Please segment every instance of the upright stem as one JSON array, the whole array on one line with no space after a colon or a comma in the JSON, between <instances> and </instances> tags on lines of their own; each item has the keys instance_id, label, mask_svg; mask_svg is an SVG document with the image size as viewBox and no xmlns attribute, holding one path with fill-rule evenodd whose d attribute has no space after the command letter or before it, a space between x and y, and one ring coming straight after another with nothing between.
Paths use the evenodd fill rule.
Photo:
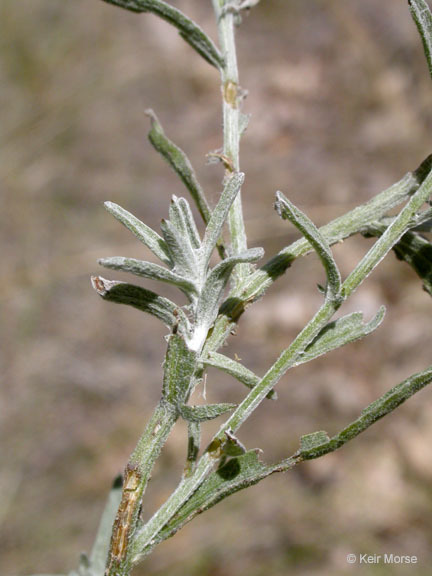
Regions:
<instances>
[{"instance_id":1,"label":"upright stem","mask_svg":"<svg viewBox=\"0 0 432 576\"><path fill-rule=\"evenodd\" d=\"M129 576L132 567L130 548L138 523L142 499L152 472L153 466L177 418L177 412L163 398L156 408L127 464L124 474L122 497L113 527L105 576Z\"/></svg>"},{"instance_id":2,"label":"upright stem","mask_svg":"<svg viewBox=\"0 0 432 576\"><path fill-rule=\"evenodd\" d=\"M214 10L217 19L220 47L224 60L224 65L221 69L222 94L223 106L223 159L227 173L240 170L239 156L240 142L240 131L239 127L240 111L239 107L241 98L239 94L240 90L235 39L235 14L231 11L225 9L228 0L213 0ZM230 231L233 255L240 253L247 249L247 239L244 224L241 196L239 193L230 211L228 220ZM234 284L238 284L242 279L248 276L250 268L248 264L239 264L233 274Z\"/></svg>"}]
</instances>

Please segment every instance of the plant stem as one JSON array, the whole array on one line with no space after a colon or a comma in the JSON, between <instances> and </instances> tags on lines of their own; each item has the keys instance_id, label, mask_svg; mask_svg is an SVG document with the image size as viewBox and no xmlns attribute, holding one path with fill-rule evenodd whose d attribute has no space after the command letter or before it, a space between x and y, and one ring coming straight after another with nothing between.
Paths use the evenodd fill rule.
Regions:
<instances>
[{"instance_id":1,"label":"plant stem","mask_svg":"<svg viewBox=\"0 0 432 576\"><path fill-rule=\"evenodd\" d=\"M110 547L105 576L128 576L132 568L130 545L133 540L139 519L139 515L142 499L148 483L155 462L177 418L177 411L162 399L156 408L126 466L124 475L122 499L115 520L111 537Z\"/></svg>"},{"instance_id":2,"label":"plant stem","mask_svg":"<svg viewBox=\"0 0 432 576\"><path fill-rule=\"evenodd\" d=\"M235 16L232 12L224 10L227 0L213 0L214 9L218 26L220 47L225 64L221 67L221 73L223 109L223 159L227 173L240 171L239 153L240 145L240 130L239 126L240 112L239 80L235 40ZM244 223L241 196L240 191L230 211L228 220L230 231L233 256L247 250L247 240ZM236 268L233 275L234 285L236 285L249 274L250 268L248 264L239 264Z\"/></svg>"}]
</instances>

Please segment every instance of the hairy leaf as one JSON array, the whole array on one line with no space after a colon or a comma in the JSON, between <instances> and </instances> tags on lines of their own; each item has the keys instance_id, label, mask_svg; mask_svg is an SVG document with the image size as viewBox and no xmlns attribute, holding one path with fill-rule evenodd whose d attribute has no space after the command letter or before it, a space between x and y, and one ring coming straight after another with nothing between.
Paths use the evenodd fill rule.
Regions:
<instances>
[{"instance_id":1,"label":"hairy leaf","mask_svg":"<svg viewBox=\"0 0 432 576\"><path fill-rule=\"evenodd\" d=\"M302 460L314 459L339 448L357 436L377 421L394 410L417 392L432 382L432 366L423 371L408 378L390 390L363 410L359 418L347 426L338 434L324 442L314 446L301 446L296 456Z\"/></svg>"},{"instance_id":2,"label":"hairy leaf","mask_svg":"<svg viewBox=\"0 0 432 576\"><path fill-rule=\"evenodd\" d=\"M236 404L228 403L219 403L221 404L197 405L193 406L185 405L179 406L180 413L183 419L189 422L203 422L214 419L232 410L236 407Z\"/></svg>"},{"instance_id":3,"label":"hairy leaf","mask_svg":"<svg viewBox=\"0 0 432 576\"><path fill-rule=\"evenodd\" d=\"M353 313L338 319L328 324L318 335L312 343L308 346L295 365L299 365L310 361L329 352L361 338L367 335L376 329L381 323L385 314L385 307L381 307L375 317L368 323L363 323L363 313Z\"/></svg>"},{"instance_id":4,"label":"hairy leaf","mask_svg":"<svg viewBox=\"0 0 432 576\"><path fill-rule=\"evenodd\" d=\"M178 203L179 207L182 212L185 224L186 230L193 248L198 249L201 247L201 239L198 231L196 225L191 209L187 200L183 198L179 198Z\"/></svg>"},{"instance_id":5,"label":"hairy leaf","mask_svg":"<svg viewBox=\"0 0 432 576\"><path fill-rule=\"evenodd\" d=\"M318 229L308 217L285 197L281 192L277 192L275 206L278 213L283 219L287 219L293 223L309 242L317 253L326 271L328 286L330 290L330 297L337 298L339 294L341 286L341 276L328 243L324 237Z\"/></svg>"},{"instance_id":6,"label":"hairy leaf","mask_svg":"<svg viewBox=\"0 0 432 576\"><path fill-rule=\"evenodd\" d=\"M410 11L421 37L431 77L432 77L432 14L426 1L424 0L409 0Z\"/></svg>"},{"instance_id":7,"label":"hairy leaf","mask_svg":"<svg viewBox=\"0 0 432 576\"><path fill-rule=\"evenodd\" d=\"M205 327L206 331L211 326L217 315L219 302L234 266L240 263L249 262L255 262L263 256L263 252L262 248L254 248L236 256L229 257L217 265L211 272L207 278L198 301L195 323L197 327Z\"/></svg>"},{"instance_id":8,"label":"hairy leaf","mask_svg":"<svg viewBox=\"0 0 432 576\"><path fill-rule=\"evenodd\" d=\"M113 202L105 202L104 205L108 212L109 212L128 229L145 245L163 262L168 265L171 265L171 262L167 247L163 239L153 230L130 213Z\"/></svg>"},{"instance_id":9,"label":"hairy leaf","mask_svg":"<svg viewBox=\"0 0 432 576\"><path fill-rule=\"evenodd\" d=\"M187 401L191 386L196 365L196 353L188 348L183 337L177 334L174 334L169 337L169 341L164 366L163 389L163 397L171 404L175 406L183 405Z\"/></svg>"},{"instance_id":10,"label":"hairy leaf","mask_svg":"<svg viewBox=\"0 0 432 576\"><path fill-rule=\"evenodd\" d=\"M161 0L103 0L106 2L137 13L148 12L154 13L162 19L165 20L177 28L181 37L201 55L204 59L217 68L221 68L224 64L222 56L212 41L200 27L188 17L176 8Z\"/></svg>"},{"instance_id":11,"label":"hairy leaf","mask_svg":"<svg viewBox=\"0 0 432 576\"><path fill-rule=\"evenodd\" d=\"M229 178L225 186L218 203L213 212L207 226L203 242L203 266L206 267L228 216L229 211L244 181L244 173L234 173Z\"/></svg>"},{"instance_id":12,"label":"hairy leaf","mask_svg":"<svg viewBox=\"0 0 432 576\"><path fill-rule=\"evenodd\" d=\"M161 229L166 243L168 247L171 259L174 264L173 271L183 277L196 280L197 271L197 259L188 237L185 232L182 235L182 231L177 229L172 222L166 220L162 220L161 225Z\"/></svg>"},{"instance_id":13,"label":"hairy leaf","mask_svg":"<svg viewBox=\"0 0 432 576\"><path fill-rule=\"evenodd\" d=\"M179 322L188 327L188 321L182 310L175 304L168 299L160 296L153 292L138 286L119 281L113 281L105 279L99 276L92 276L91 279L93 287L103 299L112 302L129 305L154 316L161 320L167 327L172 328Z\"/></svg>"},{"instance_id":14,"label":"hairy leaf","mask_svg":"<svg viewBox=\"0 0 432 576\"><path fill-rule=\"evenodd\" d=\"M207 365L215 367L232 376L249 388L250 390L259 383L261 378L240 363L222 354L215 352L211 352L203 362ZM272 390L266 397L270 399L277 399L276 391Z\"/></svg>"},{"instance_id":15,"label":"hairy leaf","mask_svg":"<svg viewBox=\"0 0 432 576\"><path fill-rule=\"evenodd\" d=\"M99 264L107 268L131 273L135 275L172 284L180 288L189 295L194 294L196 290L194 283L165 268L156 264L151 263L131 258L119 257L111 257L97 260Z\"/></svg>"}]
</instances>

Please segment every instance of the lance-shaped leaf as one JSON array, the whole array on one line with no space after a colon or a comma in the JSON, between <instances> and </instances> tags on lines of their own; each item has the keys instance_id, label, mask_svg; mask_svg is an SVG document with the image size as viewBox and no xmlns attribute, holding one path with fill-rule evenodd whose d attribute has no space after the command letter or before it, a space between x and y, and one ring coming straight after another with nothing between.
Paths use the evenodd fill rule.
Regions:
<instances>
[{"instance_id":1,"label":"lance-shaped leaf","mask_svg":"<svg viewBox=\"0 0 432 576\"><path fill-rule=\"evenodd\" d=\"M184 221L185 223L186 231L189 236L191 244L195 249L199 249L201 246L201 239L189 204L186 199L182 198L178 198L178 204L183 214Z\"/></svg>"},{"instance_id":2,"label":"lance-shaped leaf","mask_svg":"<svg viewBox=\"0 0 432 576\"><path fill-rule=\"evenodd\" d=\"M181 149L167 137L155 113L151 110L147 110L146 113L151 119L151 129L148 136L150 141L153 146L168 162L179 176L182 181L190 193L206 225L210 219L210 208L204 192L199 183L194 170L188 158L182 149Z\"/></svg>"},{"instance_id":3,"label":"lance-shaped leaf","mask_svg":"<svg viewBox=\"0 0 432 576\"><path fill-rule=\"evenodd\" d=\"M105 279L99 276L92 276L91 279L93 287L103 299L111 302L128 305L132 306L142 311L150 314L158 318L167 326L171 329L179 323L187 329L189 323L183 311L175 304L168 299L160 296L153 292L138 286L119 281L113 281Z\"/></svg>"},{"instance_id":4,"label":"lance-shaped leaf","mask_svg":"<svg viewBox=\"0 0 432 576\"><path fill-rule=\"evenodd\" d=\"M192 422L203 422L212 420L236 408L237 404L227 403L221 403L219 404L197 405L193 406L183 405L179 407L180 414L185 421Z\"/></svg>"},{"instance_id":5,"label":"lance-shaped leaf","mask_svg":"<svg viewBox=\"0 0 432 576\"><path fill-rule=\"evenodd\" d=\"M363 314L358 312L342 317L330 323L322 330L311 344L306 349L299 359L295 364L296 366L307 362L356 340L362 338L375 330L381 323L385 314L385 307L383 306L369 323L363 323Z\"/></svg>"},{"instance_id":6,"label":"lance-shaped leaf","mask_svg":"<svg viewBox=\"0 0 432 576\"><path fill-rule=\"evenodd\" d=\"M218 203L213 211L205 232L203 243L203 267L206 269L212 253L228 216L229 211L244 181L244 173L237 172L231 175L227 181Z\"/></svg>"},{"instance_id":7,"label":"lance-shaped leaf","mask_svg":"<svg viewBox=\"0 0 432 576\"><path fill-rule=\"evenodd\" d=\"M183 404L187 401L196 365L196 353L188 348L182 336L174 334L169 337L169 341L164 366L163 389L163 396L172 406L179 406Z\"/></svg>"},{"instance_id":8,"label":"lance-shaped leaf","mask_svg":"<svg viewBox=\"0 0 432 576\"><path fill-rule=\"evenodd\" d=\"M306 451L317 448L317 447L327 443L330 439L326 431L319 431L305 435L300 438L300 451Z\"/></svg>"},{"instance_id":9,"label":"lance-shaped leaf","mask_svg":"<svg viewBox=\"0 0 432 576\"><path fill-rule=\"evenodd\" d=\"M128 229L145 245L163 262L168 265L172 265L166 244L163 239L152 229L126 210L112 202L105 202L104 205L108 212L109 212Z\"/></svg>"},{"instance_id":10,"label":"lance-shaped leaf","mask_svg":"<svg viewBox=\"0 0 432 576\"><path fill-rule=\"evenodd\" d=\"M200 338L206 332L213 322L217 315L219 302L234 266L240 263L251 263L261 259L264 253L262 248L254 248L236 256L229 257L217 265L208 276L205 283L198 301L195 322L198 331L200 331ZM198 345L198 350L202 343L201 340Z\"/></svg>"},{"instance_id":11,"label":"lance-shaped leaf","mask_svg":"<svg viewBox=\"0 0 432 576\"><path fill-rule=\"evenodd\" d=\"M301 460L305 460L314 459L336 450L360 434L377 421L395 409L424 387L432 382L432 365L424 371L408 378L390 390L363 410L360 417L343 429L341 432L329 439L325 440L322 432L314 434L320 434L321 441L309 446L303 442L295 456Z\"/></svg>"},{"instance_id":12,"label":"lance-shaped leaf","mask_svg":"<svg viewBox=\"0 0 432 576\"><path fill-rule=\"evenodd\" d=\"M135 275L155 280L157 280L177 286L190 296L197 292L194 283L163 267L156 264L143 261L131 258L119 257L112 257L97 260L99 264L107 268L131 273Z\"/></svg>"},{"instance_id":13,"label":"lance-shaped leaf","mask_svg":"<svg viewBox=\"0 0 432 576\"><path fill-rule=\"evenodd\" d=\"M211 352L203 362L206 365L215 367L232 376L247 387L251 389L260 382L261 378L240 363L222 354L215 352ZM266 397L270 399L277 399L277 395L275 390L272 390Z\"/></svg>"},{"instance_id":14,"label":"lance-shaped leaf","mask_svg":"<svg viewBox=\"0 0 432 576\"><path fill-rule=\"evenodd\" d=\"M95 576L103 576L105 569L106 560L108 555L109 547L113 524L119 507L122 495L122 479L120 475L114 482L108 497L107 501L99 526L96 538L89 558L91 573Z\"/></svg>"},{"instance_id":15,"label":"lance-shaped leaf","mask_svg":"<svg viewBox=\"0 0 432 576\"><path fill-rule=\"evenodd\" d=\"M426 1L424 0L409 0L410 11L421 37L430 73L432 77L432 14Z\"/></svg>"},{"instance_id":16,"label":"lance-shaped leaf","mask_svg":"<svg viewBox=\"0 0 432 576\"><path fill-rule=\"evenodd\" d=\"M294 466L297 461L290 459L274 465L266 465L259 461L257 450L252 450L241 455L229 459L203 482L198 489L176 513L158 534L150 548L142 552L148 553L153 546L170 537L199 514L208 509L227 497L241 490L252 486L275 472L285 471Z\"/></svg>"},{"instance_id":17,"label":"lance-shaped leaf","mask_svg":"<svg viewBox=\"0 0 432 576\"><path fill-rule=\"evenodd\" d=\"M137 13L150 12L155 14L177 28L182 38L198 53L207 61L217 68L221 68L224 63L223 58L213 42L199 26L192 20L176 8L161 0L103 0L106 2Z\"/></svg>"},{"instance_id":18,"label":"lance-shaped leaf","mask_svg":"<svg viewBox=\"0 0 432 576\"><path fill-rule=\"evenodd\" d=\"M337 298L340 292L341 284L341 278L340 273L333 256L330 246L318 229L308 217L285 197L281 192L277 192L275 206L278 213L283 219L287 219L295 225L313 247L320 259L325 269L331 298Z\"/></svg>"},{"instance_id":19,"label":"lance-shaped leaf","mask_svg":"<svg viewBox=\"0 0 432 576\"><path fill-rule=\"evenodd\" d=\"M196 255L190 243L188 236L176 228L171 221L163 220L161 222L161 229L166 243L168 247L171 259L174 264L173 271L180 275L191 279L196 277L197 269L197 262Z\"/></svg>"}]
</instances>

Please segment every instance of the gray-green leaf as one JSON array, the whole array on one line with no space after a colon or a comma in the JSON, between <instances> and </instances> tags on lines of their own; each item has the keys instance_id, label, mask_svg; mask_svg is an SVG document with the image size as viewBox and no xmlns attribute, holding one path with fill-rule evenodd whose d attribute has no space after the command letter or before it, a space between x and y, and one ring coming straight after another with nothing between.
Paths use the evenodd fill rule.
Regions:
<instances>
[{"instance_id":1,"label":"gray-green leaf","mask_svg":"<svg viewBox=\"0 0 432 576\"><path fill-rule=\"evenodd\" d=\"M329 352L361 338L367 335L376 329L381 323L385 314L385 307L383 306L369 323L363 323L363 314L358 312L347 315L336 320L330 323L322 330L311 344L306 349L295 365L299 365L310 361Z\"/></svg>"},{"instance_id":2,"label":"gray-green leaf","mask_svg":"<svg viewBox=\"0 0 432 576\"><path fill-rule=\"evenodd\" d=\"M281 192L277 192L275 206L278 213L283 219L287 219L294 224L309 242L317 253L325 269L331 298L338 298L341 286L341 277L330 247L327 241L318 229L308 217L285 197Z\"/></svg>"},{"instance_id":3,"label":"gray-green leaf","mask_svg":"<svg viewBox=\"0 0 432 576\"><path fill-rule=\"evenodd\" d=\"M163 389L163 397L174 406L178 406L184 404L188 398L196 365L196 353L188 348L182 336L174 334L169 337L169 341L164 366Z\"/></svg>"},{"instance_id":4,"label":"gray-green leaf","mask_svg":"<svg viewBox=\"0 0 432 576\"><path fill-rule=\"evenodd\" d=\"M188 236L185 231L183 232L174 226L172 222L166 220L162 220L161 225L161 229L166 243L168 247L171 259L174 264L173 271L186 278L195 279L197 271L197 262L196 255L192 247Z\"/></svg>"},{"instance_id":5,"label":"gray-green leaf","mask_svg":"<svg viewBox=\"0 0 432 576\"><path fill-rule=\"evenodd\" d=\"M109 212L120 222L127 228L164 263L170 266L172 265L169 255L167 247L164 241L156 232L130 213L113 202L105 202L104 205L108 212Z\"/></svg>"},{"instance_id":6,"label":"gray-green leaf","mask_svg":"<svg viewBox=\"0 0 432 576\"><path fill-rule=\"evenodd\" d=\"M244 173L237 172L231 175L227 181L218 203L212 213L206 229L203 244L203 267L206 269L212 253L228 216L229 211L244 181Z\"/></svg>"},{"instance_id":7,"label":"gray-green leaf","mask_svg":"<svg viewBox=\"0 0 432 576\"><path fill-rule=\"evenodd\" d=\"M158 318L169 328L173 328L178 322L188 328L188 321L182 310L175 304L168 299L160 296L153 292L138 286L119 281L113 281L105 279L99 276L92 276L91 279L93 287L103 299L111 302L128 305L132 306L142 311L150 314Z\"/></svg>"},{"instance_id":8,"label":"gray-green leaf","mask_svg":"<svg viewBox=\"0 0 432 576\"><path fill-rule=\"evenodd\" d=\"M409 0L410 10L411 14L420 34L422 41L430 73L432 78L432 14L425 0Z\"/></svg>"},{"instance_id":9,"label":"gray-green leaf","mask_svg":"<svg viewBox=\"0 0 432 576\"><path fill-rule=\"evenodd\" d=\"M106 2L137 13L148 12L154 13L162 19L168 22L177 28L181 37L201 55L204 59L217 68L221 68L224 63L223 58L213 42L197 24L176 8L161 0L103 0Z\"/></svg>"},{"instance_id":10,"label":"gray-green leaf","mask_svg":"<svg viewBox=\"0 0 432 576\"><path fill-rule=\"evenodd\" d=\"M194 283L165 268L156 264L131 258L119 257L112 257L97 260L99 264L107 268L131 273L135 275L172 284L179 287L188 295L194 294L196 290Z\"/></svg>"},{"instance_id":11,"label":"gray-green leaf","mask_svg":"<svg viewBox=\"0 0 432 576\"><path fill-rule=\"evenodd\" d=\"M240 363L222 354L215 352L211 352L203 362L206 365L215 367L232 376L247 387L251 389L259 383L261 379L260 377ZM267 396L270 399L277 399L277 394L275 390L271 390Z\"/></svg>"},{"instance_id":12,"label":"gray-green leaf","mask_svg":"<svg viewBox=\"0 0 432 576\"><path fill-rule=\"evenodd\" d=\"M189 160L184 151L171 141L166 135L156 115L153 110L150 109L145 112L151 118L151 128L148 136L150 141L153 146L169 163L178 175L190 193L206 225L210 219L210 208L202 188L198 181L196 174Z\"/></svg>"},{"instance_id":13,"label":"gray-green leaf","mask_svg":"<svg viewBox=\"0 0 432 576\"><path fill-rule=\"evenodd\" d=\"M255 248L246 251L236 256L229 257L218 264L211 272L207 278L198 301L196 316L196 325L201 326L210 327L217 315L219 302L234 266L240 263L251 263L261 259L264 253L262 248Z\"/></svg>"},{"instance_id":14,"label":"gray-green leaf","mask_svg":"<svg viewBox=\"0 0 432 576\"><path fill-rule=\"evenodd\" d=\"M197 405L193 406L185 405L179 407L180 413L183 419L189 422L203 422L212 420L236 408L236 404L228 403L219 403L221 404Z\"/></svg>"}]
</instances>

